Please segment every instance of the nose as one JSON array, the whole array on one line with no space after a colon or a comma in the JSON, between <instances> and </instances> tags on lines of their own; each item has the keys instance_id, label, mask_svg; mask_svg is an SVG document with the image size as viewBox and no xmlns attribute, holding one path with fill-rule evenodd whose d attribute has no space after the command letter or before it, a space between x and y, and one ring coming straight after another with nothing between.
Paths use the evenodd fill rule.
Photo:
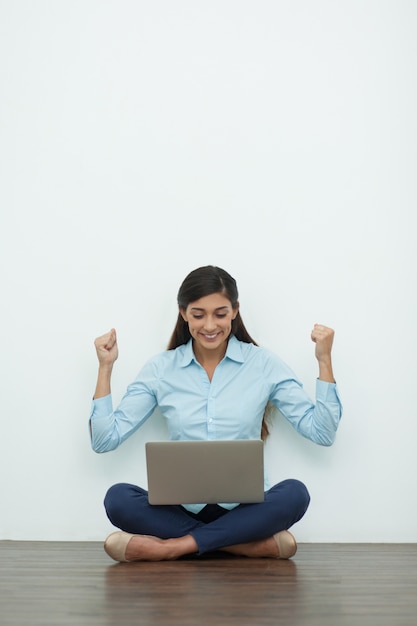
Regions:
<instances>
[{"instance_id":1,"label":"nose","mask_svg":"<svg viewBox=\"0 0 417 626\"><path fill-rule=\"evenodd\" d=\"M213 317L209 316L206 319L204 327L205 329L208 333L216 329L216 323Z\"/></svg>"}]
</instances>

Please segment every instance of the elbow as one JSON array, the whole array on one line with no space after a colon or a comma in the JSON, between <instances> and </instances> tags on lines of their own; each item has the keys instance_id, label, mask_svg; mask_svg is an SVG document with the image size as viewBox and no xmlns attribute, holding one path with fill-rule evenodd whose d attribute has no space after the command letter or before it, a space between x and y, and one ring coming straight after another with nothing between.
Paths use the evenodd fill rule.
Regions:
<instances>
[{"instance_id":1,"label":"elbow","mask_svg":"<svg viewBox=\"0 0 417 626\"><path fill-rule=\"evenodd\" d=\"M108 451L108 450L101 446L92 443L91 446L93 451L98 454L102 454Z\"/></svg>"},{"instance_id":2,"label":"elbow","mask_svg":"<svg viewBox=\"0 0 417 626\"><path fill-rule=\"evenodd\" d=\"M110 440L95 440L93 437L91 440L91 447L94 452L98 454L102 454L113 450L117 448L120 442L114 442Z\"/></svg>"},{"instance_id":3,"label":"elbow","mask_svg":"<svg viewBox=\"0 0 417 626\"><path fill-rule=\"evenodd\" d=\"M121 444L119 436L112 436L107 433L107 434L102 433L98 430L94 429L90 419L89 429L90 441L92 450L97 453L100 454L111 451L117 448Z\"/></svg>"},{"instance_id":4,"label":"elbow","mask_svg":"<svg viewBox=\"0 0 417 626\"><path fill-rule=\"evenodd\" d=\"M326 438L319 442L319 446L320 445L324 447L330 447L334 444L335 440L335 437L331 438Z\"/></svg>"},{"instance_id":5,"label":"elbow","mask_svg":"<svg viewBox=\"0 0 417 626\"><path fill-rule=\"evenodd\" d=\"M326 447L330 447L335 443L337 431L339 426L341 417L341 413L336 416L330 415L330 419L323 420L322 422L316 425L314 440L317 444Z\"/></svg>"},{"instance_id":6,"label":"elbow","mask_svg":"<svg viewBox=\"0 0 417 626\"><path fill-rule=\"evenodd\" d=\"M316 437L314 439L315 443L323 447L330 447L334 444L336 437L336 433L334 432L319 432L321 433L317 433Z\"/></svg>"}]
</instances>

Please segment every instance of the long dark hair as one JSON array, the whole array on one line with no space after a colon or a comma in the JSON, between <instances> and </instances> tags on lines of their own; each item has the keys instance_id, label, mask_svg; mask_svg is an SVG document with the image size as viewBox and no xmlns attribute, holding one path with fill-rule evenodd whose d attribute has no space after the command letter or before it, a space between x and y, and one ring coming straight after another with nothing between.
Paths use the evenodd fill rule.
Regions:
<instances>
[{"instance_id":1,"label":"long dark hair","mask_svg":"<svg viewBox=\"0 0 417 626\"><path fill-rule=\"evenodd\" d=\"M208 265L196 269L189 273L182 283L178 292L177 299L179 309L186 310L189 304L211 294L219 293L228 298L234 310L238 307L238 291L235 279L226 271L216 266ZM171 350L187 343L191 338L188 325L179 312L176 324L168 345L167 349ZM258 345L248 332L238 311L237 315L232 322L231 333L239 340L243 342ZM268 404L262 422L261 437L264 441L270 432L266 420L270 408Z\"/></svg>"}]
</instances>

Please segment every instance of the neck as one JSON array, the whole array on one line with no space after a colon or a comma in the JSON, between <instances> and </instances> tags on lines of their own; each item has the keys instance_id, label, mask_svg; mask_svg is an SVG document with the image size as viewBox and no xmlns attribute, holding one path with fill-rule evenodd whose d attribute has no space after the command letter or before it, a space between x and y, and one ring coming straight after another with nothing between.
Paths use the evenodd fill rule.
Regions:
<instances>
[{"instance_id":1,"label":"neck","mask_svg":"<svg viewBox=\"0 0 417 626\"><path fill-rule=\"evenodd\" d=\"M193 348L195 357L199 363L203 366L207 365L213 367L219 364L225 356L227 348L227 343L223 345L217 350L203 350L194 343L193 344Z\"/></svg>"}]
</instances>

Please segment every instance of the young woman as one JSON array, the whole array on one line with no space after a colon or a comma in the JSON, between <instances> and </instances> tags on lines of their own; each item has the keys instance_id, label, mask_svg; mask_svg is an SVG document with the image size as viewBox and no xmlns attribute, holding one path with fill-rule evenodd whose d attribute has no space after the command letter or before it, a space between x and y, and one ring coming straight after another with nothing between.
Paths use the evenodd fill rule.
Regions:
<instances>
[{"instance_id":1,"label":"young woman","mask_svg":"<svg viewBox=\"0 0 417 626\"><path fill-rule=\"evenodd\" d=\"M99 370L90 423L92 446L96 452L106 452L114 449L139 428L158 406L167 421L169 436L171 440L226 439L265 439L269 432L265 416L269 403L273 403L300 434L321 445L333 444L342 411L332 371L331 353L334 331L316 323L311 334L319 367L315 404L309 399L295 375L279 357L257 345L247 332L240 314L236 281L225 271L212 265L194 270L186 277L178 292L178 319L167 350L147 362L127 391L117 409L113 410L110 386L112 368L118 356L116 333L114 329L95 340ZM309 493L301 481L289 479L270 487L266 481L265 501L256 504L152 506L148 502L146 489L130 484L117 484L110 488L105 498L105 509L112 524L122 530L110 534L105 543L105 550L114 560L123 561L176 559L182 556L221 550L249 557L291 558L297 549L295 539L288 529L301 519L309 504Z\"/></svg>"}]
</instances>

